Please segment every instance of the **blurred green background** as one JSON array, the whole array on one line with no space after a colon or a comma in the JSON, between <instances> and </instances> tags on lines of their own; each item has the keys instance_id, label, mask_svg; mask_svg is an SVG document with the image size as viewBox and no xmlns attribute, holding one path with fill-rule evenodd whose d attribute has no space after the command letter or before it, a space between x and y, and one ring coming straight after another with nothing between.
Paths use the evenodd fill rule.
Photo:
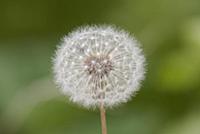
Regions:
<instances>
[{"instance_id":1,"label":"blurred green background","mask_svg":"<svg viewBox=\"0 0 200 134\"><path fill-rule=\"evenodd\" d=\"M147 76L139 93L129 102L117 108L112 109L107 111L108 127L108 134L200 134L200 27L200 0L95 0L0 0L0 134L100 134L101 130L98 110L94 111L84 109L68 102L66 98L61 95L56 88L53 82L51 58L62 37L76 27L87 24L113 24L133 33L143 46L148 64Z\"/></svg>"}]
</instances>

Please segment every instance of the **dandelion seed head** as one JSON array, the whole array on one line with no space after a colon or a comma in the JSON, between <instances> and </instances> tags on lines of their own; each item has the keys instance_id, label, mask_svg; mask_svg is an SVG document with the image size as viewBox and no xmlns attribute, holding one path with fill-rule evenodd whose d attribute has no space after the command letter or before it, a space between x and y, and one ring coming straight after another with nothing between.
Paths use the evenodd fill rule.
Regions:
<instances>
[{"instance_id":1,"label":"dandelion seed head","mask_svg":"<svg viewBox=\"0 0 200 134\"><path fill-rule=\"evenodd\" d=\"M67 36L65 36L63 42L56 51L53 69L54 69L55 79L56 83L65 95L69 96L70 100L83 106L89 108L99 106L101 102L107 107L112 107L117 105L121 103L127 102L138 90L141 82L144 78L144 72L145 74L144 65L145 59L137 41L123 30L119 30L113 27L107 26L88 26L77 29L73 32Z\"/></svg>"}]
</instances>

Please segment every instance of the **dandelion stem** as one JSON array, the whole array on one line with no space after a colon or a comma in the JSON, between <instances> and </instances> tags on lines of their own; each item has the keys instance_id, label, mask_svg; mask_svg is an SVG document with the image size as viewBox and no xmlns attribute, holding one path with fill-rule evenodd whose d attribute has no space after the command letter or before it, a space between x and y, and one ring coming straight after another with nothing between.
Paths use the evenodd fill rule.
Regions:
<instances>
[{"instance_id":1,"label":"dandelion stem","mask_svg":"<svg viewBox=\"0 0 200 134\"><path fill-rule=\"evenodd\" d=\"M106 121L106 112L104 106L104 105L102 102L100 106L101 122L102 134L107 134L107 130Z\"/></svg>"}]
</instances>

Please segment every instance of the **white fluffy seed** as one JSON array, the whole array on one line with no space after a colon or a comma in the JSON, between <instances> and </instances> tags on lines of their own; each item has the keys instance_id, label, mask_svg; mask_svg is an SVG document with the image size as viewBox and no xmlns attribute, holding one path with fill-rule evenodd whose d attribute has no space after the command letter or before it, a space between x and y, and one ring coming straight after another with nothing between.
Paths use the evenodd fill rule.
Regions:
<instances>
[{"instance_id":1,"label":"white fluffy seed","mask_svg":"<svg viewBox=\"0 0 200 134\"><path fill-rule=\"evenodd\" d=\"M139 89L141 80L143 80L145 71L144 66L145 59L137 41L123 30L119 30L115 28L108 26L93 26L91 27L87 26L78 29L73 32L64 38L64 42L59 47L56 53L54 60L54 71L56 84L60 87L61 91L71 99L72 101L88 108L93 107L99 106L102 101L105 107L112 107L121 103L127 102L135 92ZM65 64L70 63L72 64Z\"/></svg>"}]
</instances>

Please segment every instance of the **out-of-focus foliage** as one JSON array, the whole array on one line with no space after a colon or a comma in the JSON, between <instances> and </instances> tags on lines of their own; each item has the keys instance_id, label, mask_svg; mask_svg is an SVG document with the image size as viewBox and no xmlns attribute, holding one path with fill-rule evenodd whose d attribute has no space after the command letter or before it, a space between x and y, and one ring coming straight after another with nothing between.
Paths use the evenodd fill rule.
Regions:
<instances>
[{"instance_id":1,"label":"out-of-focus foliage","mask_svg":"<svg viewBox=\"0 0 200 134\"><path fill-rule=\"evenodd\" d=\"M134 34L139 41L143 44L144 51L148 62L147 77L144 82L141 90L133 100L117 108L107 111L108 123L108 134L200 134L200 40L200 0L101 0L59 0L55 1L49 0L0 0L0 134L100 134L100 123L98 110L86 110L69 102L66 98L60 95L53 82L51 67L51 58L57 45L61 41L59 39L74 28L86 24L114 24L127 30Z\"/></svg>"}]
</instances>

